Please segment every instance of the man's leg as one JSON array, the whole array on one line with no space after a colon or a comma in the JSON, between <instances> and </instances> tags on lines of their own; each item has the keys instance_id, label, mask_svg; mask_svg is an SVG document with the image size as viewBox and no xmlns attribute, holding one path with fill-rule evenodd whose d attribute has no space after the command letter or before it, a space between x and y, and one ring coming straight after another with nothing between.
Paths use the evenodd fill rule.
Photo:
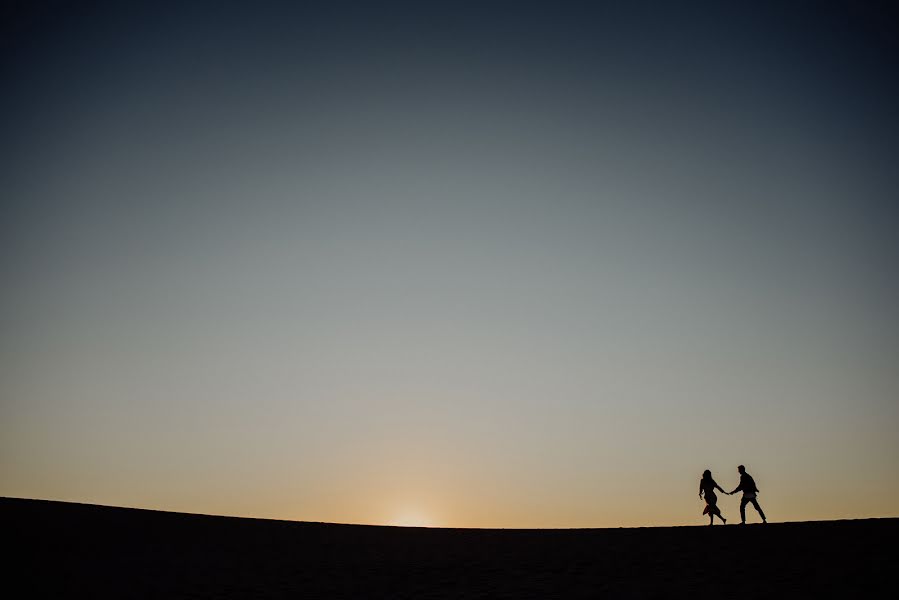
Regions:
<instances>
[{"instance_id":1,"label":"man's leg","mask_svg":"<svg viewBox=\"0 0 899 600\"><path fill-rule=\"evenodd\" d=\"M762 509L757 501L754 497L751 501L754 507L760 515L764 522L766 522L766 518L764 513Z\"/></svg>"},{"instance_id":2,"label":"man's leg","mask_svg":"<svg viewBox=\"0 0 899 600\"><path fill-rule=\"evenodd\" d=\"M746 506L749 501L750 500L745 497L741 498L740 509L740 510L741 521L744 525L746 521L745 510Z\"/></svg>"}]
</instances>

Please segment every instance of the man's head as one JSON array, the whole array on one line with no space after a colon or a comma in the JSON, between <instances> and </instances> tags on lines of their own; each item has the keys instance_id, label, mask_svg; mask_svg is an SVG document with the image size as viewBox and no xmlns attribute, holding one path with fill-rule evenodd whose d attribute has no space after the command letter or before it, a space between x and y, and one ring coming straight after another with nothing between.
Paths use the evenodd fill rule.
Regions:
<instances>
[{"instance_id":1,"label":"man's head","mask_svg":"<svg viewBox=\"0 0 899 600\"><path fill-rule=\"evenodd\" d=\"M743 465L739 465L737 468L738 471L741 475L745 473L745 468Z\"/></svg>"}]
</instances>

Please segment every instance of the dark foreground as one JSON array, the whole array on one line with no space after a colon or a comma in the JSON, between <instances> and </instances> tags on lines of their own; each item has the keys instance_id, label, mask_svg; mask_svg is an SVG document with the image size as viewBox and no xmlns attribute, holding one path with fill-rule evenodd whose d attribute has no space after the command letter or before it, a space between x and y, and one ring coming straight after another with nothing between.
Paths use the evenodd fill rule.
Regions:
<instances>
[{"instance_id":1,"label":"dark foreground","mask_svg":"<svg viewBox=\"0 0 899 600\"><path fill-rule=\"evenodd\" d=\"M43 501L1 498L0 515L9 571L4 587L22 590L21 597L45 596L107 598L664 598L721 593L725 598L830 596L841 593L854 597L892 587L899 519L886 519L736 526L587 530L469 530L401 528L322 524L205 516Z\"/></svg>"}]
</instances>

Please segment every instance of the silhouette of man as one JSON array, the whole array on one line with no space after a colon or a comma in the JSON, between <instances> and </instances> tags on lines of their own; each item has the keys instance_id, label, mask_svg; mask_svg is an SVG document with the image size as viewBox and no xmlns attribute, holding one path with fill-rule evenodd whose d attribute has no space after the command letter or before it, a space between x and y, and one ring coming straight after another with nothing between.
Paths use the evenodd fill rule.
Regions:
<instances>
[{"instance_id":1,"label":"silhouette of man","mask_svg":"<svg viewBox=\"0 0 899 600\"><path fill-rule=\"evenodd\" d=\"M767 523L765 515L757 500L757 495L759 491L752 476L747 473L743 465L739 465L737 470L740 474L740 483L729 495L742 491L743 494L740 505L741 526L746 523L745 509L747 504L751 503L760 515L764 523Z\"/></svg>"}]
</instances>

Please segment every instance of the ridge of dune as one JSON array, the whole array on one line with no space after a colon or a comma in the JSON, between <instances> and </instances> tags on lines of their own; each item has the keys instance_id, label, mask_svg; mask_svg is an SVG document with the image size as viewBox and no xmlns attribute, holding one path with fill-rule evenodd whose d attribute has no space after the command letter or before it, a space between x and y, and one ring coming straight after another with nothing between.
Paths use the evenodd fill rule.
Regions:
<instances>
[{"instance_id":1,"label":"ridge of dune","mask_svg":"<svg viewBox=\"0 0 899 600\"><path fill-rule=\"evenodd\" d=\"M96 598L129 597L155 598L304 597L329 598L472 598L476 597L563 598L676 596L715 590L733 598L748 598L763 593L804 597L821 594L873 592L889 583L897 555L894 542L899 531L899 518L715 526L600 529L443 529L318 523L179 513L40 500L0 498L0 518L15 559L11 584L38 594L84 594Z\"/></svg>"}]
</instances>

